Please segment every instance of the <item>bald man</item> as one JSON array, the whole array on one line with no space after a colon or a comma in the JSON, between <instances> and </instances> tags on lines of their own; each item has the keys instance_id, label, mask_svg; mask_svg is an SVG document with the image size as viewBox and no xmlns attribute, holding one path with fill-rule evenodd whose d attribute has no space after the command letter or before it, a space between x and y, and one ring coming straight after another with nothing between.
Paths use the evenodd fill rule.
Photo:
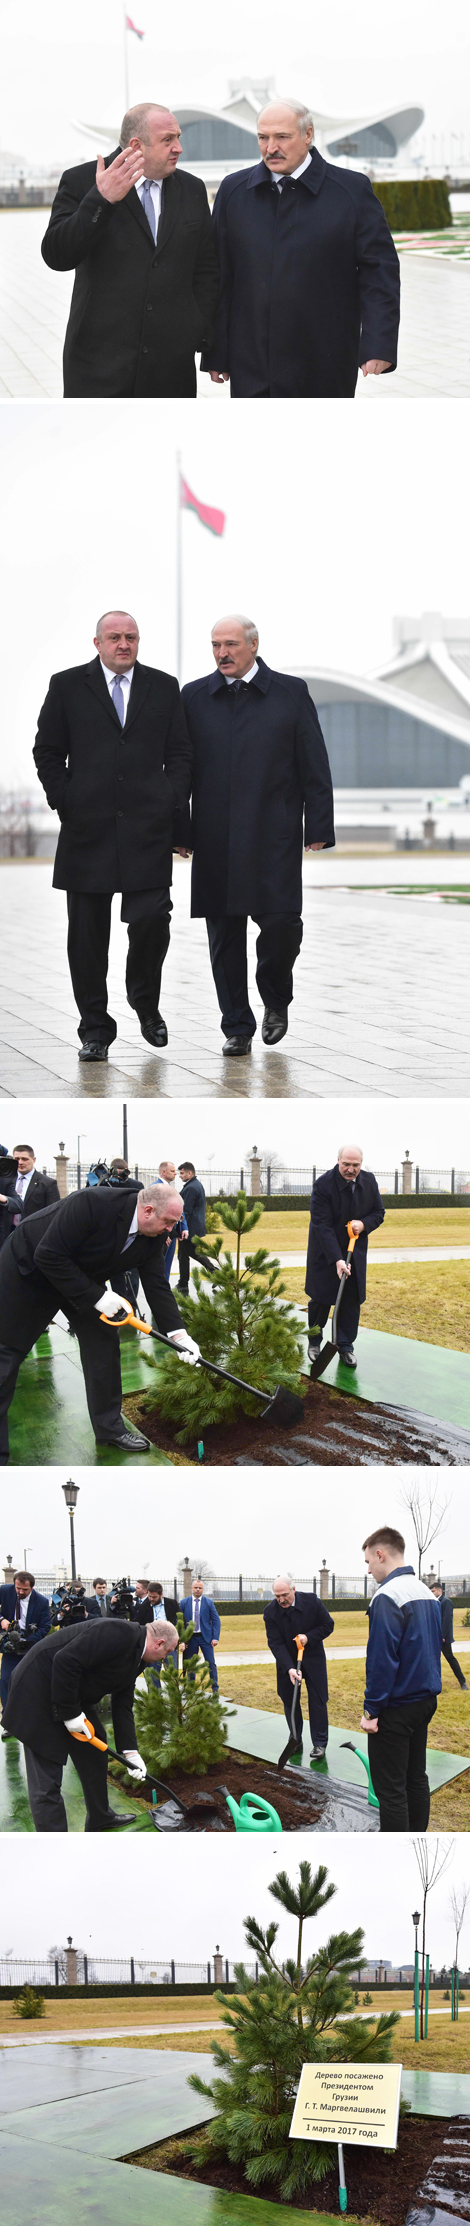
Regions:
<instances>
[{"instance_id":1,"label":"bald man","mask_svg":"<svg viewBox=\"0 0 470 2226\"><path fill-rule=\"evenodd\" d=\"M76 272L64 350L64 396L69 397L141 397L196 396L195 353L211 341L218 293L217 259L205 186L201 180L176 169L182 149L178 121L166 107L148 101L128 110L122 122L119 147L109 156L81 164L63 173L42 244L42 256L51 269ZM121 458L115 460L119 480Z\"/></svg>"},{"instance_id":2,"label":"bald man","mask_svg":"<svg viewBox=\"0 0 470 2226\"><path fill-rule=\"evenodd\" d=\"M313 146L313 117L302 103L280 98L263 109L257 121L261 162L223 178L214 206L213 220L220 270L220 298L213 345L203 353L202 366L216 382L230 379L232 397L354 397L359 366L365 376L384 374L396 369L400 287L398 258L382 207L365 175L326 162Z\"/></svg>"},{"instance_id":3,"label":"bald man","mask_svg":"<svg viewBox=\"0 0 470 2226\"><path fill-rule=\"evenodd\" d=\"M310 1731L312 1741L311 1758L314 1762L322 1759L328 1742L328 1687L324 1640L334 1630L334 1623L324 1602L315 1593L299 1593L290 1577L278 1576L273 1583L273 1599L263 1612L268 1643L276 1661L278 1693L283 1702L287 1723L291 1727L294 1691L297 1690L297 1704L294 1719L295 1730L299 1735L299 1752L302 1748L303 1724L301 1701L302 1678L307 1689ZM301 1668L298 1667L297 1640L304 1648Z\"/></svg>"},{"instance_id":4,"label":"bald man","mask_svg":"<svg viewBox=\"0 0 470 2226\"><path fill-rule=\"evenodd\" d=\"M121 916L128 928L127 999L139 1017L142 1036L156 1050L168 1042L166 1025L159 1008L162 967L170 939L174 814L190 796L191 750L177 679L138 662L139 634L136 620L125 611L107 611L97 622L94 644L97 655L90 663L53 675L40 715L33 757L51 809L58 813L61 825L54 866L54 887L68 891L68 953L73 991L79 1012L80 1062L104 1062L118 1030L107 1003L108 955L113 892L121 892Z\"/></svg>"},{"instance_id":5,"label":"bald man","mask_svg":"<svg viewBox=\"0 0 470 2226\"><path fill-rule=\"evenodd\" d=\"M363 1154L359 1145L347 1144L340 1147L336 1165L315 1180L311 1197L306 1282L306 1289L309 1299L308 1316L309 1332L308 1355L312 1363L320 1354L323 1328L336 1301L339 1285L344 1276L345 1282L338 1318L337 1342L342 1361L350 1368L357 1366L354 1345L359 1323L360 1308L366 1296L366 1267L369 1234L384 1221L385 1212L375 1175L363 1169ZM357 1240L351 1262L348 1266L345 1257L349 1245L348 1222Z\"/></svg>"},{"instance_id":6,"label":"bald man","mask_svg":"<svg viewBox=\"0 0 470 2226\"><path fill-rule=\"evenodd\" d=\"M179 819L177 839L193 850L192 915L206 917L211 963L220 1008L225 1057L248 1056L257 1022L249 1000L247 972L247 922L249 916L258 924L256 984L264 1006L261 1036L266 1047L275 1047L286 1034L293 991L293 969L302 941L302 849L319 850L334 844L333 799L329 763L317 715L304 679L273 671L260 656L258 628L249 618L231 614L213 626L211 640L216 671L185 686L182 697L193 751L192 814Z\"/></svg>"}]
</instances>

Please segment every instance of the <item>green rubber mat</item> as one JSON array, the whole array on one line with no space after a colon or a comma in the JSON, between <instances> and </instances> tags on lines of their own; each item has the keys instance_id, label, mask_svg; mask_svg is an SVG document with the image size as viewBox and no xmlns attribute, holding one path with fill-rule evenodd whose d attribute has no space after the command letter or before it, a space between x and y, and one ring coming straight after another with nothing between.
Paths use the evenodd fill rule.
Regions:
<instances>
[{"instance_id":1,"label":"green rubber mat","mask_svg":"<svg viewBox=\"0 0 470 2226\"><path fill-rule=\"evenodd\" d=\"M34 2075L31 2081L30 2099L22 2109L2 2114L1 2130L22 2134L25 2141L37 2144L50 2140L62 2147L117 2161L130 2152L193 2129L212 2116L213 2112L189 2087L187 2079L196 2066L191 2053L157 2055L162 2068L156 2070L151 2051L139 2051L139 2078L121 2071L120 2082L108 2083L108 2063L114 2052L102 2049L100 2072L86 2076L86 2091L36 2103L31 2097L34 2093ZM207 2077L212 2073L212 2058L208 2055L203 2058ZM123 2050L126 2061L133 2051ZM89 2057L93 2050L83 2052Z\"/></svg>"},{"instance_id":2,"label":"green rubber mat","mask_svg":"<svg viewBox=\"0 0 470 2226\"><path fill-rule=\"evenodd\" d=\"M112 1446L97 1446L88 1414L84 1382L77 1341L55 1324L38 1342L21 1367L9 1420L11 1464L20 1465L74 1464L117 1467L127 1466L131 1457ZM148 1388L154 1371L137 1333L125 1333L120 1340L123 1397ZM147 1452L132 1457L140 1465L172 1465L171 1458L152 1445Z\"/></svg>"},{"instance_id":3,"label":"green rubber mat","mask_svg":"<svg viewBox=\"0 0 470 2226\"><path fill-rule=\"evenodd\" d=\"M258 1760L276 1764L288 1738L288 1728L284 1716L251 1708L236 1707L227 1703L234 1709L229 1728L229 1744L231 1749L251 1755ZM320 1764L291 1764L286 1767L300 1769L308 1779L320 1774L326 1784L329 1778L364 1790L365 1802L368 1795L366 1772L356 1756L343 1747L343 1742L350 1739L367 1755L367 1735L330 1726L327 1754ZM470 1771L470 1757L447 1754L444 1750L428 1747L427 1752L427 1770L432 1794L463 1772ZM304 1756L308 1754L310 1739L308 1725L304 1723ZM470 1789L469 1785L469 1829L470 1825Z\"/></svg>"},{"instance_id":4,"label":"green rubber mat","mask_svg":"<svg viewBox=\"0 0 470 2226\"><path fill-rule=\"evenodd\" d=\"M470 2112L470 2075L453 2071L452 2073L430 2072L417 2068L416 2070L404 2069L402 2076L402 2095L414 2114L439 2117L454 2116Z\"/></svg>"},{"instance_id":5,"label":"green rubber mat","mask_svg":"<svg viewBox=\"0 0 470 2226\"><path fill-rule=\"evenodd\" d=\"M0 2134L0 2176L5 2215L9 2226L25 2226L25 2216L34 2220L36 2226L63 2226L65 2214L68 2226L134 2226L155 2226L158 2220L166 2226L289 2226L305 2226L305 2211L250 2197L240 2197L173 2177L98 2158L92 2158L50 2142L41 2143L40 2170L32 2150L30 2166L21 2136ZM331 2214L315 2213L316 2226L338 2226Z\"/></svg>"},{"instance_id":6,"label":"green rubber mat","mask_svg":"<svg viewBox=\"0 0 470 2226\"><path fill-rule=\"evenodd\" d=\"M29 1804L23 1747L15 1738L0 1742L0 1832L34 1832L34 1827ZM69 1832L83 1832L85 1824L85 1802L79 1778L70 1758L64 1768L62 1783ZM124 1815L135 1814L136 1822L127 1826L130 1832L152 1829L146 1809L139 1802L135 1811L132 1810L132 1800L128 1800L114 1781L110 1781L109 1794L110 1806L115 1813Z\"/></svg>"},{"instance_id":7,"label":"green rubber mat","mask_svg":"<svg viewBox=\"0 0 470 2226\"><path fill-rule=\"evenodd\" d=\"M409 1409L438 1421L450 1423L470 1431L470 1355L360 1327L355 1348L358 1366L354 1371L344 1365L339 1358L332 1360L321 1381L327 1385L374 1403L387 1403L397 1408ZM332 1329L329 1323L323 1337L325 1343Z\"/></svg>"}]
</instances>

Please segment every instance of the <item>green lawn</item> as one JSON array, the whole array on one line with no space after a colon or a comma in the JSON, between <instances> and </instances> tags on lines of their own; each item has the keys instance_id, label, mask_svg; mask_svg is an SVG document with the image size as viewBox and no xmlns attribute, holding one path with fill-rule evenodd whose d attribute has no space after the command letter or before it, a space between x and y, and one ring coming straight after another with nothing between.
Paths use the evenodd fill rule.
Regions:
<instances>
[{"instance_id":1,"label":"green lawn","mask_svg":"<svg viewBox=\"0 0 470 2226\"><path fill-rule=\"evenodd\" d=\"M385 1248L427 1246L470 1243L470 1207L440 1207L433 1208L398 1208L389 1211L379 1229L373 1232L369 1240L369 1249L375 1251ZM257 1226L261 1234L257 1241L255 1230L250 1240L252 1246L258 1241L267 1246L271 1252L295 1251L307 1246L309 1223L308 1210L266 1212ZM233 1241L232 1233L223 1229L223 1225L219 1223L217 1233L223 1236L224 1242L229 1247Z\"/></svg>"}]
</instances>

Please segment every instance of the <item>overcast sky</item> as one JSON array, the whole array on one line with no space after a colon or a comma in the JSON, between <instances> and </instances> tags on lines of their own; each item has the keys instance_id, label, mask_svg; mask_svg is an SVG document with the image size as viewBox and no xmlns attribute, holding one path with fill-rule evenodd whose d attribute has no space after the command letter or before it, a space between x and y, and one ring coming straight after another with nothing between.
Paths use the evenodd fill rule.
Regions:
<instances>
[{"instance_id":1,"label":"overcast sky","mask_svg":"<svg viewBox=\"0 0 470 2226\"><path fill-rule=\"evenodd\" d=\"M384 1172L399 1167L407 1149L414 1163L433 1169L467 1168L469 1163L468 1104L460 1098L374 1102L357 1097L338 1106L335 1100L252 1100L246 1110L236 1100L223 1103L194 1100L165 1105L134 1099L128 1104L128 1144L130 1164L154 1167L165 1157L173 1157L176 1164L187 1156L202 1170L222 1171L238 1170L255 1143L260 1151L275 1152L289 1169L334 1164L341 1141L360 1143L366 1164ZM122 1108L115 1100L21 1100L3 1099L0 1110L0 1141L11 1150L18 1142L31 1142L39 1164L52 1168L60 1140L70 1160L76 1162L78 1130L81 1134L80 1155L84 1169L100 1156L109 1159L122 1152Z\"/></svg>"},{"instance_id":2,"label":"overcast sky","mask_svg":"<svg viewBox=\"0 0 470 2226\"><path fill-rule=\"evenodd\" d=\"M196 17L192 0L179 0L173 39L158 0L140 0L135 18L146 37L129 39L130 101L155 98L177 105L219 106L227 102L230 80L252 77L259 82L274 79L275 89L308 99L320 112L354 118L398 105L423 105L428 131L468 128L469 25L467 0L451 0L444 11L440 0L398 0L391 10L366 0L354 12L346 0L297 0L288 8L279 0L238 0L236 12L217 16L209 0L200 0ZM87 159L87 144L73 127L79 121L110 125L120 121L125 104L121 0L80 0L79 7L65 8L59 0L7 0L0 0L0 24L3 52L0 142L3 148L45 162Z\"/></svg>"},{"instance_id":3,"label":"overcast sky","mask_svg":"<svg viewBox=\"0 0 470 2226\"><path fill-rule=\"evenodd\" d=\"M462 439L462 405L429 400L419 411L411 401L388 413L386 443L381 409L353 414L350 402L324 404L319 435L307 402L293 413L276 401L254 421L251 404L232 410L191 402L130 405L12 403L1 413L0 438L5 564L2 597L5 654L2 665L3 733L0 780L36 783L31 758L37 716L51 672L90 659L97 616L117 603L135 614L141 629L141 661L175 671L176 453L181 449L183 472L199 499L226 512L226 533L217 539L188 511L182 518L184 589L184 678L202 674L211 668L210 629L216 618L241 609L251 614L260 628L262 653L269 663L365 673L393 655L392 617L429 610L457 617L466 607L469 454Z\"/></svg>"},{"instance_id":4,"label":"overcast sky","mask_svg":"<svg viewBox=\"0 0 470 2226\"><path fill-rule=\"evenodd\" d=\"M420 1879L411 1839L391 1840L318 1834L277 1839L198 1839L168 1844L151 1836L119 1837L119 1848L106 1849L102 1838L61 1838L60 1847L34 1836L2 1835L2 1950L13 1948L17 1956L45 1956L52 1943L61 1944L70 1933L81 1950L99 1957L119 1956L196 1961L213 1957L216 1942L229 1960L247 1954L242 1921L251 1913L265 1926L273 1918L279 1922L278 1945L282 1956L292 1953L296 1925L273 1904L267 1888L282 1867L295 1882L300 1859L308 1859L315 1870L322 1861L339 1889L333 1902L306 1931L305 1948L310 1954L334 1931L363 1927L366 1953L375 1961L383 1957L395 1962L412 1960L414 1941L411 1912L422 1907ZM451 1889L470 1879L470 1843L467 1835L455 1835L448 1869L433 1891L428 1912L428 1947L437 1966L451 1957L454 1942L448 1902ZM470 1955L470 1914L462 1935L461 1962Z\"/></svg>"},{"instance_id":5,"label":"overcast sky","mask_svg":"<svg viewBox=\"0 0 470 2226\"><path fill-rule=\"evenodd\" d=\"M251 1476L237 1471L236 1494L227 1489L227 1472L205 1471L203 1495L195 1502L194 1477L181 1469L161 1489L161 1474L106 1470L106 1475L73 1466L73 1480L81 1487L75 1522L77 1565L88 1578L100 1572L115 1581L125 1573L169 1578L186 1555L191 1564L203 1559L218 1575L272 1576L286 1570L311 1582L323 1558L331 1570L352 1575L365 1573L361 1540L381 1518L401 1530L410 1560L414 1560L414 1533L403 1495L418 1480L426 1503L428 1476L413 1469L359 1471L351 1494L351 1471L329 1471L315 1470L313 1481L298 1477L295 1515L283 1491L277 1490L275 1512L273 1506L273 1473L256 1472L256 1490ZM69 1557L69 1521L61 1488L70 1472L54 1468L37 1470L24 1468L16 1474L14 1505L3 1508L0 1541L1 1567L10 1553L14 1566L44 1571ZM430 1489L436 1493L436 1509L444 1511L441 1532L426 1561L451 1573L466 1573L470 1566L470 1515L467 1471L437 1481L433 1470Z\"/></svg>"}]
</instances>

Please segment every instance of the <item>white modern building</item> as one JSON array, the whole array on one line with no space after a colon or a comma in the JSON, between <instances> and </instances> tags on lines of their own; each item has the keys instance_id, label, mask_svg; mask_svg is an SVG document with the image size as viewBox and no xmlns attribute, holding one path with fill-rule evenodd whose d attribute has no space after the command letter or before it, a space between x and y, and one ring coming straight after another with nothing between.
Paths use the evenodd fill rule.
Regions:
<instances>
[{"instance_id":1,"label":"white modern building","mask_svg":"<svg viewBox=\"0 0 470 2226\"><path fill-rule=\"evenodd\" d=\"M211 202L223 177L258 161L257 116L266 102L277 97L274 81L253 82L249 79L230 83L228 102L219 110L175 103L175 109L182 132L182 161L185 169L205 180ZM344 166L371 170L379 176L409 174L410 160L408 150L425 117L421 106L408 104L399 109L383 109L365 117L328 116L313 109L315 144L326 159ZM74 128L99 149L116 146L119 139L120 120L107 127L79 120Z\"/></svg>"},{"instance_id":2,"label":"white modern building","mask_svg":"<svg viewBox=\"0 0 470 2226\"><path fill-rule=\"evenodd\" d=\"M429 613L417 619L398 616L394 624L395 654L387 664L364 678L313 666L302 670L318 712L329 755L335 791L337 829L344 838L374 838L388 844L408 838L425 842L470 842L470 619L446 619L439 614Z\"/></svg>"}]
</instances>

